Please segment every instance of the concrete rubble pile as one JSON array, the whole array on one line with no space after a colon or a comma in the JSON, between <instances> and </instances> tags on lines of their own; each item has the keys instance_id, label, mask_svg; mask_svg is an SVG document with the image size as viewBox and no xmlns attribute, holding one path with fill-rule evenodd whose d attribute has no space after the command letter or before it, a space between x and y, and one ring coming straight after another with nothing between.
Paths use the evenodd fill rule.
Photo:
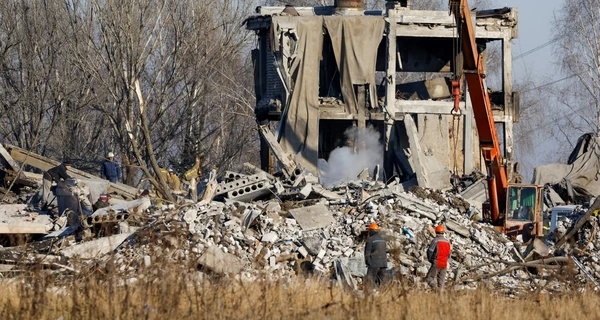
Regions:
<instances>
[{"instance_id":1,"label":"concrete rubble pile","mask_svg":"<svg viewBox=\"0 0 600 320\"><path fill-rule=\"evenodd\" d=\"M564 235L525 243L510 241L490 225L479 221L479 185L476 181L464 191L439 191L414 187L407 189L397 180L387 184L372 178L368 170L360 174L360 179L326 188L319 184L319 179L301 170L289 158L284 173L276 177L246 163L247 173L228 172L219 180L212 171L200 203L181 197L176 204L164 205L145 197L131 200L129 195L140 192L120 185L111 186L122 195L122 199L112 199L109 207L98 209L90 215L82 214L78 223L73 223L73 215L58 215L53 208L35 209L28 204L34 189L27 187L3 200L9 204L0 204L0 271L4 276L35 264L42 264L55 272L74 273L95 268L117 270L124 279L136 279L142 269L166 263L208 276L219 275L245 281L286 280L296 277L314 277L357 289L366 271L363 253L367 227L372 222L379 223L388 248L388 267L396 277L416 288L424 286L424 279L430 265L426 258L426 248L434 236L433 226L444 224L453 249L448 272L449 282L459 289L473 289L483 284L497 290L515 292L537 289L558 291L577 283L596 284L595 279L600 276L600 233L594 214L558 228ZM567 281L549 275L549 270L561 272L570 267L577 276ZM98 182L96 177L81 175L82 188ZM465 200L466 193L475 200L471 203ZM50 161L40 158L40 167ZM600 209L600 201L589 209ZM286 156L280 152L280 158L285 162Z\"/></svg>"},{"instance_id":2,"label":"concrete rubble pile","mask_svg":"<svg viewBox=\"0 0 600 320\"><path fill-rule=\"evenodd\" d=\"M415 188L408 192L401 191L400 185L369 181L353 181L327 190L316 183L295 187L279 185L279 191L275 190L273 179L266 174L257 180L240 175L237 177L255 185L258 180L270 186L269 195L260 200L241 202L239 198L166 206L150 206L150 200L124 202L99 210L89 217L88 234L95 224L112 223L112 234L89 236L82 243L76 243L65 231L66 226L55 225L52 233L41 240L53 242L52 247L40 252L59 259L60 271L77 270L76 264L93 265L114 263L119 271L134 277L141 268L150 266L158 261L170 261L185 266L197 267L205 273L227 275L239 280L252 281L264 279L287 279L308 273L302 267L304 261L311 261L316 275L324 279L331 279L355 289L366 272L363 254L366 228L372 222L379 223L388 245L389 266L399 278L421 287L429 267L426 257L426 249L433 236L433 227L439 223L445 224L448 230L447 236L453 245L453 255L450 264L448 279L455 280L458 288L477 288L478 282L468 282L469 278L505 270L508 264L517 262L522 251L489 225L470 221L469 216L473 211L469 204L454 194ZM530 280L524 271L515 271L492 278L486 283L495 288L511 291L528 288ZM218 185L216 194L227 194L232 181L226 179ZM105 221L96 218L110 215L130 218ZM14 248L4 248L5 253Z\"/></svg>"}]
</instances>

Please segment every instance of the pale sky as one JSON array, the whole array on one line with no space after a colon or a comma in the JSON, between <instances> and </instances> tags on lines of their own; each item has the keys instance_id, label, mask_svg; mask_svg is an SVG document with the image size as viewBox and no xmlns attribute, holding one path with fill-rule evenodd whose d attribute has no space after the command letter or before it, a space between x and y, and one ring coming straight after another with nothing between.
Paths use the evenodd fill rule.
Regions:
<instances>
[{"instance_id":1,"label":"pale sky","mask_svg":"<svg viewBox=\"0 0 600 320\"><path fill-rule=\"evenodd\" d=\"M518 7L518 23L519 29L518 38L513 40L513 58L545 44L552 39L552 32L554 15L562 6L564 0L547 0L543 1L535 0L495 0L495 7ZM517 83L527 76L538 86L564 77L555 65L555 61L552 55L553 45L549 45L519 59L513 61L513 82ZM554 162L566 163L566 155L558 151L560 147L554 139L548 139L542 132L533 136L533 150L526 147L520 149L515 145L515 161L521 162L521 171L527 183L533 176L533 167ZM515 130L526 129L525 123L515 126ZM576 141L578 137L571 137ZM567 149L572 148L567 145ZM547 107L552 108L549 104Z\"/></svg>"},{"instance_id":2,"label":"pale sky","mask_svg":"<svg viewBox=\"0 0 600 320\"><path fill-rule=\"evenodd\" d=\"M519 10L518 15L519 35L518 39L513 40L513 56L517 56L521 53L533 49L550 41L552 36L553 18L554 12L560 8L564 0L495 0L496 7L515 7ZM513 66L515 79L523 75L524 70L528 70L533 74L538 74L544 78L554 76L554 71L552 56L552 46L548 46L515 61Z\"/></svg>"}]
</instances>

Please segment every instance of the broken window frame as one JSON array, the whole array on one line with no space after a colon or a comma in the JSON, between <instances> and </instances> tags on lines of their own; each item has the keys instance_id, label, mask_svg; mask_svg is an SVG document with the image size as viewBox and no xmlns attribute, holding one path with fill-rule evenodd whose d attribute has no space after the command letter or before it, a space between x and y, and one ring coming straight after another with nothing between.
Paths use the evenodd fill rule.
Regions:
<instances>
[{"instance_id":1,"label":"broken window frame","mask_svg":"<svg viewBox=\"0 0 600 320\"><path fill-rule=\"evenodd\" d=\"M514 221L534 221L537 199L537 191L535 186L509 186L508 190L507 205L507 219ZM525 193L522 191L528 191Z\"/></svg>"}]
</instances>

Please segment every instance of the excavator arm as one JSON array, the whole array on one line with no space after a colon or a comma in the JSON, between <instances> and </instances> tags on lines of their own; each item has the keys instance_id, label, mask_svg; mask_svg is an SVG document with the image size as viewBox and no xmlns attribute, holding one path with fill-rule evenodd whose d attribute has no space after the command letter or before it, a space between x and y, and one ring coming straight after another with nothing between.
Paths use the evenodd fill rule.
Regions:
<instances>
[{"instance_id":1,"label":"excavator arm","mask_svg":"<svg viewBox=\"0 0 600 320\"><path fill-rule=\"evenodd\" d=\"M464 59L463 66L463 71L467 82L480 142L480 146L488 171L488 186L491 214L493 223L498 225L501 214L504 210L508 184L506 169L499 142L488 92L484 82L484 73L482 61L482 55L478 52L475 34L475 29L472 22L467 0L450 0L449 5L450 12L454 14L462 47L462 51Z\"/></svg>"}]
</instances>

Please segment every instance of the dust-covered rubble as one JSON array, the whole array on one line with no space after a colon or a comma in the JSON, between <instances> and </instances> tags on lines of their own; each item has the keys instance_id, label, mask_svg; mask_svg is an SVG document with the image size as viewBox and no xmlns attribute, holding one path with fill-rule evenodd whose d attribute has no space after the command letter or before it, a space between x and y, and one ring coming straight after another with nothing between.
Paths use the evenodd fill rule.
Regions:
<instances>
[{"instance_id":1,"label":"dust-covered rubble","mask_svg":"<svg viewBox=\"0 0 600 320\"><path fill-rule=\"evenodd\" d=\"M105 267L109 265L125 277L134 276L142 269L160 263L171 263L193 272L225 276L244 281L283 280L307 276L328 279L351 288L357 288L366 272L363 253L367 227L372 222L378 223L388 247L389 266L396 278L416 288L424 286L424 279L429 267L426 257L426 248L434 236L433 228L438 224L444 224L448 231L446 235L453 247L447 278L458 289L472 289L484 284L488 287L508 292L535 290L563 290L567 284L551 277L547 268L525 268L537 256L525 257L528 250L526 244L512 242L490 225L472 220L474 208L455 193L414 188L405 193L397 184L366 180L349 182L327 189L316 183L310 183L310 192L296 193L298 187L288 186L278 192L274 190L253 201L217 197L220 201L202 201L195 203L185 200L175 205L157 205L146 199L123 202L97 211L86 219L83 240L78 243L66 226L54 225L55 232L32 244L22 247L7 247L0 250L0 261L15 260L34 262L35 258L22 258L42 254L55 258L54 272L69 273L87 266ZM580 257L583 267L593 277L600 276L600 256L594 249L600 236L590 238L584 255ZM230 193L231 181L225 180L217 188L217 195ZM275 177L264 175L256 175L266 184L273 186ZM572 281L584 283L588 277L582 272ZM556 264L551 268L574 268L572 264ZM115 220L95 219L110 215L122 217ZM233 178L250 180L248 175ZM598 233L597 227L589 232Z\"/></svg>"}]
</instances>

